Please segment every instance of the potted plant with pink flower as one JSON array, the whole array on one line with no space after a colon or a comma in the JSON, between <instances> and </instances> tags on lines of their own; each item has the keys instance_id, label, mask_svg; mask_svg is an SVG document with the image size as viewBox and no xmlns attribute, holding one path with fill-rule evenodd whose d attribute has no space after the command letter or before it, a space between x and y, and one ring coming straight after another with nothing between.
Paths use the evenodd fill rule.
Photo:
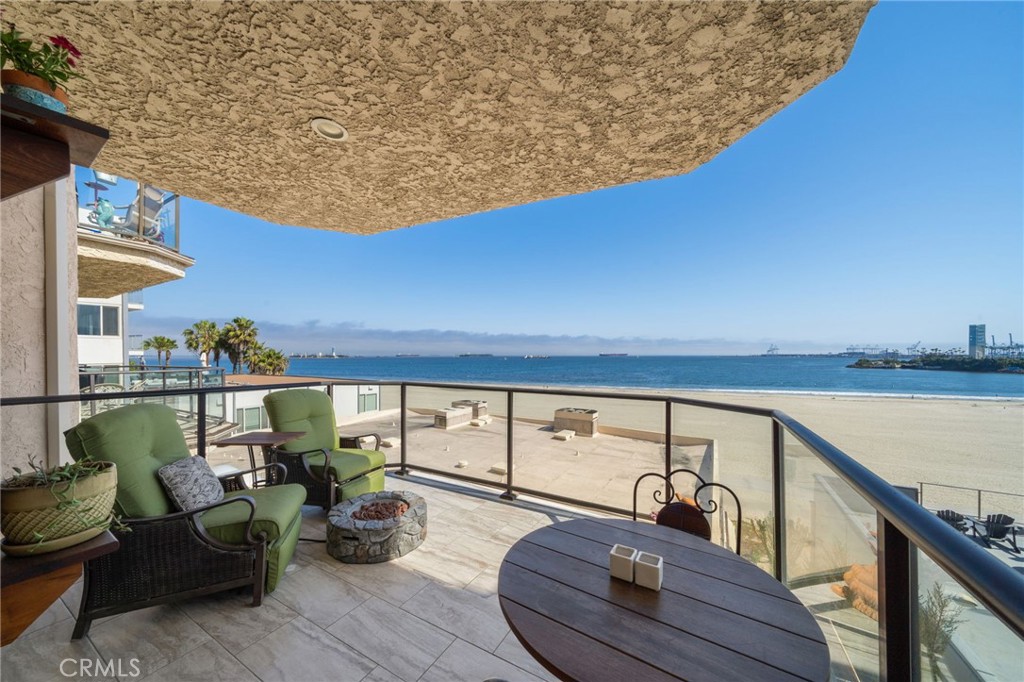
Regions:
<instances>
[{"instance_id":1,"label":"potted plant with pink flower","mask_svg":"<svg viewBox=\"0 0 1024 682\"><path fill-rule=\"evenodd\" d=\"M0 81L6 94L61 113L67 112L68 98L66 84L71 78L80 77L75 68L82 54L69 39L60 35L52 36L38 47L20 33L13 23L8 23L0 35Z\"/></svg>"}]
</instances>

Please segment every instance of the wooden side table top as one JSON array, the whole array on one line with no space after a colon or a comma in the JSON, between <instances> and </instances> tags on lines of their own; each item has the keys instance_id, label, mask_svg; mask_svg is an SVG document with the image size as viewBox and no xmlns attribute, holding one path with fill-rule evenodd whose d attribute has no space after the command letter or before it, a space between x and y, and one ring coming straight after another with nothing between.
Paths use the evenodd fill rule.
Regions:
<instances>
[{"instance_id":1,"label":"wooden side table top","mask_svg":"<svg viewBox=\"0 0 1024 682\"><path fill-rule=\"evenodd\" d=\"M1 555L0 560L0 586L7 587L45 574L68 565L79 564L91 559L116 551L119 547L119 542L109 530L89 540L58 551L32 556L15 556Z\"/></svg>"},{"instance_id":2,"label":"wooden side table top","mask_svg":"<svg viewBox=\"0 0 1024 682\"><path fill-rule=\"evenodd\" d=\"M275 447L280 445L305 436L306 432L277 432L257 431L255 432L249 432L213 441L209 444L216 446L230 446L234 445L247 446L251 447L256 446Z\"/></svg>"},{"instance_id":3,"label":"wooden side table top","mask_svg":"<svg viewBox=\"0 0 1024 682\"><path fill-rule=\"evenodd\" d=\"M563 680L731 680L828 680L830 673L830 655L823 635L809 610L785 587L761 569L733 553L697 537L663 526L617 519L575 519L536 530L519 540L508 552L499 570L499 603L512 630L529 652L551 672ZM664 578L660 593L609 577L608 554L616 543L664 556Z\"/></svg>"}]
</instances>

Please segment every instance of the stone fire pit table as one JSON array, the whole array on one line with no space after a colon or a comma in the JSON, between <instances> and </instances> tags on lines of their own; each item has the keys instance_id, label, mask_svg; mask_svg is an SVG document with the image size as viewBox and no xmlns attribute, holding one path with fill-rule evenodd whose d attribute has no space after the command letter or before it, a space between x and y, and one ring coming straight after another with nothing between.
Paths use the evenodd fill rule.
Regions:
<instances>
[{"instance_id":1,"label":"stone fire pit table","mask_svg":"<svg viewBox=\"0 0 1024 682\"><path fill-rule=\"evenodd\" d=\"M385 491L365 494L342 502L332 508L328 514L326 551L337 560L347 563L377 563L399 558L419 546L427 535L427 507L424 498L409 491ZM387 518L359 518L374 510L381 511L381 505L390 506L394 503L409 505L400 516L391 516Z\"/></svg>"}]
</instances>

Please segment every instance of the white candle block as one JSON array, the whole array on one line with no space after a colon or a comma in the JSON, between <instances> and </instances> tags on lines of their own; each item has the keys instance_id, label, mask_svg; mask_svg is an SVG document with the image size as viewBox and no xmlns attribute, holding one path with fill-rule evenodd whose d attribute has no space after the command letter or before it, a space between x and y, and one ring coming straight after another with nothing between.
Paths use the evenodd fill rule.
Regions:
<instances>
[{"instance_id":1,"label":"white candle block","mask_svg":"<svg viewBox=\"0 0 1024 682\"><path fill-rule=\"evenodd\" d=\"M637 585L660 592L663 575L663 558L660 556L640 551L634 564L634 578Z\"/></svg>"},{"instance_id":2,"label":"white candle block","mask_svg":"<svg viewBox=\"0 0 1024 682\"><path fill-rule=\"evenodd\" d=\"M632 582L634 577L634 563L638 553L637 549L630 547L616 544L612 549L609 555L609 568L611 576L628 582Z\"/></svg>"}]
</instances>

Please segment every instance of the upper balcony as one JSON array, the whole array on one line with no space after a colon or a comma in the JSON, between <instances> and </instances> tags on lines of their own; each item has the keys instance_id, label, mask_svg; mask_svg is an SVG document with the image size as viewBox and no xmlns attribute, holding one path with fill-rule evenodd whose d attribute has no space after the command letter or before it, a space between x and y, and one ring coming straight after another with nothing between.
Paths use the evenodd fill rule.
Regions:
<instances>
[{"instance_id":1,"label":"upper balcony","mask_svg":"<svg viewBox=\"0 0 1024 682\"><path fill-rule=\"evenodd\" d=\"M87 297L109 297L184 277L185 269L194 264L194 260L180 253L180 211L178 195L158 188L89 169L79 169L76 185L77 205L79 295Z\"/></svg>"}]
</instances>

